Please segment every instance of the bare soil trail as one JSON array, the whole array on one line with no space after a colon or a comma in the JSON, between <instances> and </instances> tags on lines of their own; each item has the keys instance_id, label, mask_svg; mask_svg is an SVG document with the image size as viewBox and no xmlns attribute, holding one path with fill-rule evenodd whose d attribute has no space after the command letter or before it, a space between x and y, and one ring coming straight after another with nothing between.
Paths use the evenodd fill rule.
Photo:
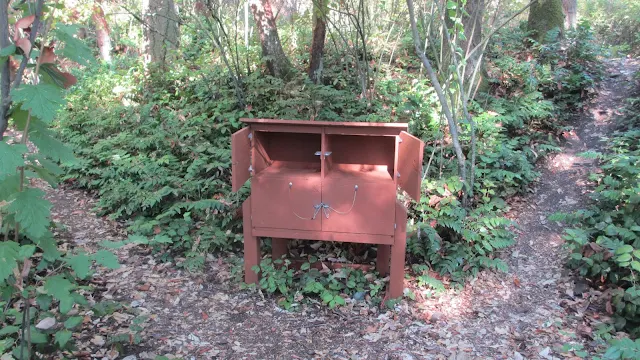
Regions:
<instances>
[{"instance_id":1,"label":"bare soil trail","mask_svg":"<svg viewBox=\"0 0 640 360\"><path fill-rule=\"evenodd\" d=\"M601 85L598 96L576 120L575 131L567 134L567 143L562 150L538 166L542 174L533 193L521 199L514 199L510 216L518 225L518 242L503 255L509 264L509 273L483 272L460 291L451 290L440 296L426 300L402 302L392 311L383 311L359 301L337 310L308 304L292 313L277 308L274 299L264 298L255 291L240 290L228 265L221 259L209 255L203 272L190 273L171 264L158 262L150 251L136 247L127 247L116 250L123 267L112 272L101 268L93 281L99 289L94 296L96 301L112 299L122 301L125 306L87 326L79 339L80 354L88 358L151 359L158 355L195 359L467 359L475 358L504 359L549 359L572 356L557 349L570 342L590 345L594 319L602 317L598 295L573 280L570 273L563 269L562 228L546 219L553 212L579 209L588 203L587 174L595 168L593 162L576 156L579 152L600 147L600 138L607 134L612 120L628 95L633 82L632 75L640 63L627 59L607 62L610 75ZM60 224L58 237L93 252L102 240L120 240L126 237L123 230L114 222L96 217L92 210L96 201L84 192L62 188L46 190L53 204L54 220ZM118 351L106 341L118 333L130 334L129 343ZM135 316L145 316L141 331L133 331L130 327Z\"/></svg>"}]
</instances>

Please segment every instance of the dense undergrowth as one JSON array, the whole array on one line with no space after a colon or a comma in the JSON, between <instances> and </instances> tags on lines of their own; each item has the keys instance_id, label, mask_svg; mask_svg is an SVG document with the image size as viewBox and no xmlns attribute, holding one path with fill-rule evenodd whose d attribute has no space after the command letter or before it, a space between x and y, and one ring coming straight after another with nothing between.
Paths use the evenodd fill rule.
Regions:
<instances>
[{"instance_id":1,"label":"dense undergrowth","mask_svg":"<svg viewBox=\"0 0 640 360\"><path fill-rule=\"evenodd\" d=\"M590 196L594 203L590 207L571 214L556 214L552 218L569 224L573 227L566 230L564 237L571 252L569 266L577 270L579 274L591 279L593 286L601 288L610 293L611 299L609 306L614 313L616 330L626 329L633 336L640 335L640 264L640 97L629 98L624 115L617 125L617 131L607 139L607 145L603 153L591 152L582 155L597 158L602 171L591 175L594 187Z\"/></svg>"},{"instance_id":2,"label":"dense undergrowth","mask_svg":"<svg viewBox=\"0 0 640 360\"><path fill-rule=\"evenodd\" d=\"M169 70L144 81L144 71L135 59L120 58L113 69L96 67L83 75L58 123L58 132L75 150L80 161L66 168L65 179L73 185L96 191L102 213L123 221L133 235L130 240L152 244L161 257L193 270L202 266L207 253L237 249L241 241L239 207L249 191L246 187L238 194L230 193L230 134L241 127L240 117L389 122L409 122L410 131L426 141L425 157L429 162L423 183L424 199L410 208L408 254L422 285L439 288L441 277L458 282L484 268L506 270L506 264L496 254L514 243L509 221L502 216L508 197L526 192L530 183L536 179L535 161L556 148L556 136L562 129L562 115L588 98L598 75L597 59L598 49L592 45L590 28L585 23L562 42L556 41L557 33L550 33L550 45L529 44L525 32L516 28L504 31L488 50L489 92L478 96L471 109L477 122L478 158L473 207L464 207L459 196L462 185L457 176L451 145L437 112L435 96L428 82L405 59L377 69L374 95L369 99L359 98L355 82L341 73L328 73L323 85L311 84L302 74L288 83L254 72L244 79L245 107L239 107L232 84L226 73L203 57L194 62L176 61ZM317 294L331 305L341 305L338 295L366 292L372 296L380 294L375 277L355 282L351 288L348 278L366 279L362 274L333 274L331 278L308 277L308 272L263 264L263 289L283 294L290 305L299 293ZM354 259L344 245L336 245L336 255ZM326 63L339 63L342 55L328 52Z\"/></svg>"},{"instance_id":3,"label":"dense undergrowth","mask_svg":"<svg viewBox=\"0 0 640 360\"><path fill-rule=\"evenodd\" d=\"M587 19L593 24L594 32L600 42L613 56L636 55L640 53L640 2L633 0L593 0L580 3L580 10L581 18Z\"/></svg>"}]
</instances>

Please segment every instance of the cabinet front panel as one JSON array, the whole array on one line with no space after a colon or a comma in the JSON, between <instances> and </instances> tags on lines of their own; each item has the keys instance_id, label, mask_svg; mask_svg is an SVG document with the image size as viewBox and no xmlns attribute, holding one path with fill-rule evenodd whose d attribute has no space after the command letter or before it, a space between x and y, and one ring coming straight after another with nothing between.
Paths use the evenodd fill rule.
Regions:
<instances>
[{"instance_id":1,"label":"cabinet front panel","mask_svg":"<svg viewBox=\"0 0 640 360\"><path fill-rule=\"evenodd\" d=\"M321 221L319 213L313 218L315 211L314 206L321 203L321 180L319 174L311 176L255 176L252 181L252 227L303 230L321 230Z\"/></svg>"},{"instance_id":2,"label":"cabinet front panel","mask_svg":"<svg viewBox=\"0 0 640 360\"><path fill-rule=\"evenodd\" d=\"M377 182L373 181L361 181L353 178L343 179L325 179L322 185L322 202L328 206L328 219L324 211L322 217L322 230L334 232L387 235L393 235L394 229L396 190L393 181L387 180ZM358 189L354 190L357 184Z\"/></svg>"}]
</instances>

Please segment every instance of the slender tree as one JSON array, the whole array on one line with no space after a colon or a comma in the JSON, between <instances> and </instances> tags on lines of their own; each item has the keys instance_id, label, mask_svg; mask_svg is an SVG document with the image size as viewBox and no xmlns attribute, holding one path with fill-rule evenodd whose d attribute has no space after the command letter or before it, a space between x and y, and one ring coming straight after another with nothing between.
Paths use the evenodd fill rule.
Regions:
<instances>
[{"instance_id":1,"label":"slender tree","mask_svg":"<svg viewBox=\"0 0 640 360\"><path fill-rule=\"evenodd\" d=\"M178 19L174 2L173 0L143 0L143 16L145 61L164 67L169 59L167 56L172 49L177 49L179 36Z\"/></svg>"},{"instance_id":2,"label":"slender tree","mask_svg":"<svg viewBox=\"0 0 640 360\"><path fill-rule=\"evenodd\" d=\"M274 16L271 5L269 0L250 0L250 7L254 17L258 31L262 50L262 55L265 60L270 74L276 77L286 79L292 75L292 66L285 54L280 41Z\"/></svg>"},{"instance_id":3,"label":"slender tree","mask_svg":"<svg viewBox=\"0 0 640 360\"><path fill-rule=\"evenodd\" d=\"M312 43L308 73L309 78L313 81L317 83L321 80L323 57L326 33L326 17L328 13L328 0L313 0L313 30Z\"/></svg>"},{"instance_id":4,"label":"slender tree","mask_svg":"<svg viewBox=\"0 0 640 360\"><path fill-rule=\"evenodd\" d=\"M531 5L529 12L528 23L528 29L534 31L532 38L538 42L543 42L548 31L558 28L562 31L564 27L563 0L539 0Z\"/></svg>"},{"instance_id":5,"label":"slender tree","mask_svg":"<svg viewBox=\"0 0 640 360\"><path fill-rule=\"evenodd\" d=\"M0 78L0 97L1 101L0 108L0 140L2 140L8 124L8 119L10 104L10 97L9 97L11 81L10 75L10 61L5 61L1 66L0 64L1 69ZM8 0L0 0L0 48L4 49L11 44L9 37Z\"/></svg>"},{"instance_id":6,"label":"slender tree","mask_svg":"<svg viewBox=\"0 0 640 360\"><path fill-rule=\"evenodd\" d=\"M110 31L109 26L105 18L104 12L101 6L102 1L98 0L94 3L92 17L96 30L97 43L100 55L101 58L108 63L112 62L111 61L111 54L112 46L110 36Z\"/></svg>"},{"instance_id":7,"label":"slender tree","mask_svg":"<svg viewBox=\"0 0 640 360\"><path fill-rule=\"evenodd\" d=\"M577 25L577 0L563 0L563 10L565 17L565 29L574 29Z\"/></svg>"}]
</instances>

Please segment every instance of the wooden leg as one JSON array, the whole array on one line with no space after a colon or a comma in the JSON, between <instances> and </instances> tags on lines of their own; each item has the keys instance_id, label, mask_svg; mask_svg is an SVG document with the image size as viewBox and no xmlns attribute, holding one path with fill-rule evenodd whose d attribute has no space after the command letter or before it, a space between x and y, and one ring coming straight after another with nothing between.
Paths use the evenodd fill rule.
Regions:
<instances>
[{"instance_id":1,"label":"wooden leg","mask_svg":"<svg viewBox=\"0 0 640 360\"><path fill-rule=\"evenodd\" d=\"M391 254L390 277L388 297L392 299L401 297L403 295L404 275L406 240L407 211L402 204L398 203L396 205L396 220L395 218L396 227L394 235L394 243L391 247Z\"/></svg>"},{"instance_id":2,"label":"wooden leg","mask_svg":"<svg viewBox=\"0 0 640 360\"><path fill-rule=\"evenodd\" d=\"M377 245L377 253L376 268L380 275L384 277L389 273L389 264L391 249L391 245Z\"/></svg>"},{"instance_id":3,"label":"wooden leg","mask_svg":"<svg viewBox=\"0 0 640 360\"><path fill-rule=\"evenodd\" d=\"M244 245L244 260L245 282L249 284L253 283L257 284L259 279L258 275L252 268L260 264L260 240L252 235L251 206L251 198L249 197L243 204L243 223Z\"/></svg>"},{"instance_id":4,"label":"wooden leg","mask_svg":"<svg viewBox=\"0 0 640 360\"><path fill-rule=\"evenodd\" d=\"M283 256L288 255L287 239L279 238L272 238L272 259L274 260L279 259Z\"/></svg>"}]
</instances>

